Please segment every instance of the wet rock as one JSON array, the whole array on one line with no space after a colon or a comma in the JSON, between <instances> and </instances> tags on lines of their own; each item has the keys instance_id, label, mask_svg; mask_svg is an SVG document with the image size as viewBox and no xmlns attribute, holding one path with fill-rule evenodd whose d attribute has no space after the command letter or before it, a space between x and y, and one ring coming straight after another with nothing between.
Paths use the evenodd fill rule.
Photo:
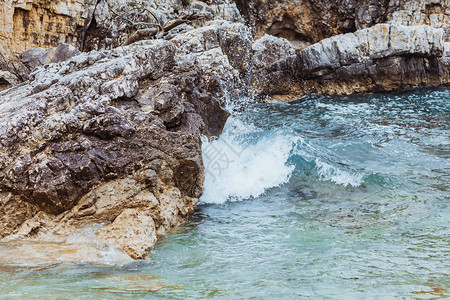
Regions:
<instances>
[{"instance_id":1,"label":"wet rock","mask_svg":"<svg viewBox=\"0 0 450 300\"><path fill-rule=\"evenodd\" d=\"M99 230L98 237L103 240L108 244L121 246L124 251L133 259L144 259L150 254L151 250L157 239L155 226L155 222L149 214L139 209L126 209L115 219L113 223Z\"/></svg>"},{"instance_id":2,"label":"wet rock","mask_svg":"<svg viewBox=\"0 0 450 300\"><path fill-rule=\"evenodd\" d=\"M292 87L295 86L290 77L285 75L284 71L276 70L272 66L285 61L289 58L294 56L296 52L289 40L265 34L262 38L255 41L252 46L252 61L253 65L251 85L251 93L255 95L269 95L273 101L284 101L296 99L297 95L293 95Z\"/></svg>"}]
</instances>

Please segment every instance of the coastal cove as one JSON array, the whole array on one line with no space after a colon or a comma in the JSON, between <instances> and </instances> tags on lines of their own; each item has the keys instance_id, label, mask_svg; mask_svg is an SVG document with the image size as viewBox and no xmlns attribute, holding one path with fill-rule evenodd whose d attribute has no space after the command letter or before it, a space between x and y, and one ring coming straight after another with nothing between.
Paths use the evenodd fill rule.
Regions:
<instances>
[{"instance_id":1,"label":"coastal cove","mask_svg":"<svg viewBox=\"0 0 450 300\"><path fill-rule=\"evenodd\" d=\"M450 298L450 24L450 0L73 0L0 0L0 298L99 299L444 299Z\"/></svg>"}]
</instances>

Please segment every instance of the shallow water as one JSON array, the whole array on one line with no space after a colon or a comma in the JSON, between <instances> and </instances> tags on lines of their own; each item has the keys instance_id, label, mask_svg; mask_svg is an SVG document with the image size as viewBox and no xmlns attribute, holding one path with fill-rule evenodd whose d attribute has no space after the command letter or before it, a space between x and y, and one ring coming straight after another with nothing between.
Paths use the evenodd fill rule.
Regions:
<instances>
[{"instance_id":1,"label":"shallow water","mask_svg":"<svg viewBox=\"0 0 450 300\"><path fill-rule=\"evenodd\" d=\"M138 298L250 298L291 299L295 298L332 299L433 299L450 297L450 208L450 90L445 88L380 95L336 97L307 96L296 102L275 105L249 104L246 109L230 119L222 136L216 141L205 141L204 154L207 176L204 195L192 221L160 241L147 261L119 263L107 255L94 263L57 263L2 260L0 264L0 297L41 297L116 298L132 296ZM9 246L2 245L0 251L5 254Z\"/></svg>"}]
</instances>

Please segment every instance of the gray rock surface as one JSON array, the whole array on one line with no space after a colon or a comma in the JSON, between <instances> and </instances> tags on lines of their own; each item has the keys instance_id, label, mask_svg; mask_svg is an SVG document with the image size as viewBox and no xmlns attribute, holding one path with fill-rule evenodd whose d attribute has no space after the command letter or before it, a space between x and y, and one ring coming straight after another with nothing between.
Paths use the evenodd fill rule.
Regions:
<instances>
[{"instance_id":1,"label":"gray rock surface","mask_svg":"<svg viewBox=\"0 0 450 300\"><path fill-rule=\"evenodd\" d=\"M84 50L110 49L121 45L138 30L149 28L158 29L159 26L163 27L175 20L179 20L188 15L197 16L188 24L196 27L200 27L212 20L222 20L232 22L238 22L243 20L234 2L229 0L208 1L207 3L199 1L163 0L158 2L142 0L132 1L117 0L111 1L100 0L96 7L93 17L86 31L83 43L78 45ZM160 32L156 37L161 38L171 33L169 32Z\"/></svg>"},{"instance_id":2,"label":"gray rock surface","mask_svg":"<svg viewBox=\"0 0 450 300\"><path fill-rule=\"evenodd\" d=\"M255 41L252 45L252 61L253 65L250 86L250 91L252 95L258 97L258 95L271 95L271 101L286 101L298 99L298 96L293 89L296 85L292 80L292 76L288 76L284 69L278 69L271 67L278 63L283 62L287 59L295 57L296 51L291 43L287 39L281 38L266 34L261 38Z\"/></svg>"},{"instance_id":3,"label":"gray rock surface","mask_svg":"<svg viewBox=\"0 0 450 300\"><path fill-rule=\"evenodd\" d=\"M22 238L48 240L66 237L89 224L104 224L97 237L119 246L133 258L145 258L150 252L156 238L184 222L192 211L203 190L203 170L200 135L219 135L229 114L223 108L225 95L237 97L247 84L243 80L249 53L234 49L229 45L250 44L250 32L242 25L222 21L178 36L173 41L159 40L138 42L129 46L81 54L65 61L37 67L30 75L31 81L0 93L0 166L0 236L6 241ZM203 48L192 50L190 40L201 40L205 42Z\"/></svg>"},{"instance_id":4,"label":"gray rock surface","mask_svg":"<svg viewBox=\"0 0 450 300\"><path fill-rule=\"evenodd\" d=\"M433 86L444 85L450 82L449 58L445 56L444 29L423 25L408 26L388 24L379 24L372 27L359 30L354 33L349 33L335 36L325 39L302 50L291 56L285 54L284 58L258 72L253 82L262 81L265 85L253 85L256 90L272 97L268 101L283 101L290 100L295 96L311 93L330 94L343 94L377 92L388 91L427 85ZM262 74L263 79L258 78L258 74Z\"/></svg>"},{"instance_id":5,"label":"gray rock surface","mask_svg":"<svg viewBox=\"0 0 450 300\"><path fill-rule=\"evenodd\" d=\"M444 49L443 30L424 25L410 26L383 24L378 24L373 27L357 31L357 32L340 35L325 39L303 50L298 53L298 71L306 76L322 75L324 70L331 70L357 63L361 63L382 58L407 55L409 56L438 57L443 55Z\"/></svg>"},{"instance_id":6,"label":"gray rock surface","mask_svg":"<svg viewBox=\"0 0 450 300\"><path fill-rule=\"evenodd\" d=\"M65 61L81 53L78 49L71 45L62 43L56 47L44 49L45 48L34 48L24 52L20 56L20 60L23 65L27 67L29 71L33 71L37 67L45 65L52 63L56 63Z\"/></svg>"}]
</instances>

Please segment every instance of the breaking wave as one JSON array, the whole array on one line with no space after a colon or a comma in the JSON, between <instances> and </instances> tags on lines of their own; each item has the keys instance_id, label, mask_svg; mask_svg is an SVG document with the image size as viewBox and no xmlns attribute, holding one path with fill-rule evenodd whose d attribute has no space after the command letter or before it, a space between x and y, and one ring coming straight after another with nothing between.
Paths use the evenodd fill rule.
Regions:
<instances>
[{"instance_id":1,"label":"breaking wave","mask_svg":"<svg viewBox=\"0 0 450 300\"><path fill-rule=\"evenodd\" d=\"M228 121L222 134L218 139L209 140L204 137L202 149L205 168L205 174L204 195L200 198L201 203L220 204L230 201L235 201L258 197L263 194L269 189L283 185L294 179L293 175L298 173L310 176L322 181L330 181L339 185L357 187L363 183L365 175L351 170L346 170L345 166L330 161L327 157L332 156L327 149L312 144L285 126L271 129L261 129L248 122L238 116L232 116Z\"/></svg>"}]
</instances>

